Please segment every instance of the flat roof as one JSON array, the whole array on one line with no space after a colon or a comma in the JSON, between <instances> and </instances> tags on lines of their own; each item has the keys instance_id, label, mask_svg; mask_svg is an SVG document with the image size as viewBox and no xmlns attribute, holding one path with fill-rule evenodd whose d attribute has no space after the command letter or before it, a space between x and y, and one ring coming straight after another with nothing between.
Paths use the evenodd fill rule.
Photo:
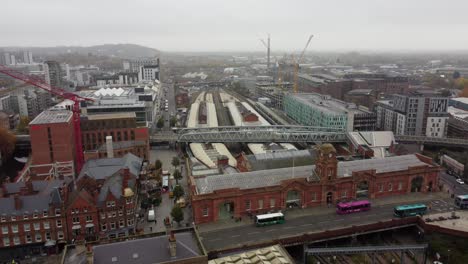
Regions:
<instances>
[{"instance_id":1,"label":"flat roof","mask_svg":"<svg viewBox=\"0 0 468 264\"><path fill-rule=\"evenodd\" d=\"M61 123L65 123L69 122L72 118L73 114L71 111L67 110L47 110L42 112L35 118L30 123L30 125L43 124Z\"/></svg>"},{"instance_id":2,"label":"flat roof","mask_svg":"<svg viewBox=\"0 0 468 264\"><path fill-rule=\"evenodd\" d=\"M357 105L353 103L349 103L335 99L330 96L320 94L312 93L302 93L298 94L294 94L288 95L292 97L297 101L306 105L320 110L323 112L338 114L345 114L346 112L350 112L358 114L363 113L368 113L370 112L359 109Z\"/></svg>"}]
</instances>

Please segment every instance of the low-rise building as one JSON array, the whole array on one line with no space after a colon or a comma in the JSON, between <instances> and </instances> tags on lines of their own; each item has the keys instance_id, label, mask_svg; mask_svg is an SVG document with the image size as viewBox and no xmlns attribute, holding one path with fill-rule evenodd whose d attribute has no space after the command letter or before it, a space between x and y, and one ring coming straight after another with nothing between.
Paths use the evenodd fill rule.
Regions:
<instances>
[{"instance_id":1,"label":"low-rise building","mask_svg":"<svg viewBox=\"0 0 468 264\"><path fill-rule=\"evenodd\" d=\"M440 167L429 158L418 154L390 157L378 159L338 162L335 148L329 144L323 144L320 149L316 165L238 173L234 173L229 175L191 176L191 190L193 214L195 223L204 223L231 218L237 218L277 211L292 207L304 208L336 203L340 201L347 201L358 198L377 198L400 195L412 192L430 192L438 190L438 180Z\"/></svg>"},{"instance_id":2,"label":"low-rise building","mask_svg":"<svg viewBox=\"0 0 468 264\"><path fill-rule=\"evenodd\" d=\"M376 100L378 99L378 95L375 90L371 89L357 89L347 92L344 96L344 101L354 103L357 105L361 105L367 107L368 109L372 109Z\"/></svg>"}]
</instances>

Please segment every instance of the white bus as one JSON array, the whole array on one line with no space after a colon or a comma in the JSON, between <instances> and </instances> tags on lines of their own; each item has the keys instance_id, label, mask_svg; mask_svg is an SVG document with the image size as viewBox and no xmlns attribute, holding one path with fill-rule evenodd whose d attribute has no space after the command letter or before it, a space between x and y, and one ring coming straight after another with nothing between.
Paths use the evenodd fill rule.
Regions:
<instances>
[{"instance_id":1,"label":"white bus","mask_svg":"<svg viewBox=\"0 0 468 264\"><path fill-rule=\"evenodd\" d=\"M255 222L257 226L263 226L277 224L283 224L285 221L284 215L280 212L276 213L274 213L259 215L255 216Z\"/></svg>"},{"instance_id":2,"label":"white bus","mask_svg":"<svg viewBox=\"0 0 468 264\"><path fill-rule=\"evenodd\" d=\"M455 199L455 204L458 208L463 209L468 208L468 195L458 195Z\"/></svg>"}]
</instances>

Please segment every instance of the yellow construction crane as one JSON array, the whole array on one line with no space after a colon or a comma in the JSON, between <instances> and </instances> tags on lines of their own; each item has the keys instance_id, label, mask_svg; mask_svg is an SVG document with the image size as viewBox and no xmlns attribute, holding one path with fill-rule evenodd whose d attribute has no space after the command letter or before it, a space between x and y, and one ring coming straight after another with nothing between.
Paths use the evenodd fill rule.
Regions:
<instances>
[{"instance_id":1,"label":"yellow construction crane","mask_svg":"<svg viewBox=\"0 0 468 264\"><path fill-rule=\"evenodd\" d=\"M298 60L296 61L294 58L294 56L292 56L294 65L294 93L297 93L298 91L298 77L299 65L302 61L306 50L310 43L312 38L314 37L311 34Z\"/></svg>"}]
</instances>

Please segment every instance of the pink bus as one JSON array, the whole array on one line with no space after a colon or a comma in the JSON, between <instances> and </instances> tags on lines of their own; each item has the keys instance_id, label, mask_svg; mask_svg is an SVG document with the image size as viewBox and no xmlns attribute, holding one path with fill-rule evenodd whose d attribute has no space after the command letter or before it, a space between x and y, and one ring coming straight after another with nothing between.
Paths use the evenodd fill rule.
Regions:
<instances>
[{"instance_id":1,"label":"pink bus","mask_svg":"<svg viewBox=\"0 0 468 264\"><path fill-rule=\"evenodd\" d=\"M369 211L371 207L371 203L366 200L362 200L360 201L346 202L342 202L337 204L337 208L336 210L337 214L346 214L363 211Z\"/></svg>"}]
</instances>

